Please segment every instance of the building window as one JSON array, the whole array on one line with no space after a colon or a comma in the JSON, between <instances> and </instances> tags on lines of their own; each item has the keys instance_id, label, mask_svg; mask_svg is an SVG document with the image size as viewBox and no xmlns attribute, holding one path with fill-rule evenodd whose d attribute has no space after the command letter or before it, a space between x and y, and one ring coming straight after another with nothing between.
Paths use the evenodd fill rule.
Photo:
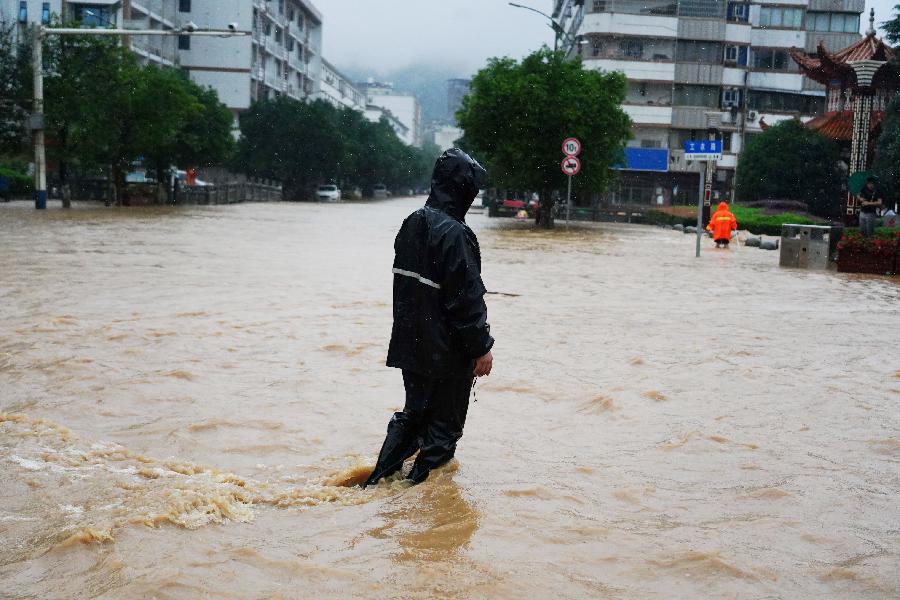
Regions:
<instances>
[{"instance_id":1,"label":"building window","mask_svg":"<svg viewBox=\"0 0 900 600\"><path fill-rule=\"evenodd\" d=\"M657 139L640 139L640 148L662 148L662 142Z\"/></svg>"},{"instance_id":2,"label":"building window","mask_svg":"<svg viewBox=\"0 0 900 600\"><path fill-rule=\"evenodd\" d=\"M811 96L793 93L786 93L751 90L748 95L748 108L763 112L789 112L809 115L823 113L825 106L825 98L817 96Z\"/></svg>"},{"instance_id":3,"label":"building window","mask_svg":"<svg viewBox=\"0 0 900 600\"><path fill-rule=\"evenodd\" d=\"M692 41L680 40L677 42L676 57L676 61L687 62L693 62L709 64L722 64L723 48L722 43L699 41Z\"/></svg>"},{"instance_id":4,"label":"building window","mask_svg":"<svg viewBox=\"0 0 900 600\"><path fill-rule=\"evenodd\" d=\"M185 35L179 35L178 38L178 50L190 50L191 46L191 36Z\"/></svg>"},{"instance_id":5,"label":"building window","mask_svg":"<svg viewBox=\"0 0 900 600\"><path fill-rule=\"evenodd\" d=\"M803 10L798 8L791 8L763 6L760 9L760 27L766 28L770 27L774 28L801 29L803 24Z\"/></svg>"},{"instance_id":6,"label":"building window","mask_svg":"<svg viewBox=\"0 0 900 600\"><path fill-rule=\"evenodd\" d=\"M268 37L269 36L271 35L271 22L267 20L266 20L263 26L263 31L264 35Z\"/></svg>"},{"instance_id":7,"label":"building window","mask_svg":"<svg viewBox=\"0 0 900 600\"><path fill-rule=\"evenodd\" d=\"M729 2L727 10L727 20L735 22L747 22L749 17L749 5L742 2Z\"/></svg>"},{"instance_id":8,"label":"building window","mask_svg":"<svg viewBox=\"0 0 900 600\"><path fill-rule=\"evenodd\" d=\"M621 55L626 58L641 59L643 55L643 42L638 40L622 40L619 44Z\"/></svg>"},{"instance_id":9,"label":"building window","mask_svg":"<svg viewBox=\"0 0 900 600\"><path fill-rule=\"evenodd\" d=\"M851 13L824 13L810 12L807 16L808 29L812 31L823 32L848 33L857 33L859 30L859 15Z\"/></svg>"},{"instance_id":10,"label":"building window","mask_svg":"<svg viewBox=\"0 0 900 600\"><path fill-rule=\"evenodd\" d=\"M287 16L287 18L289 22L293 22L295 18L295 12L294 8L289 8Z\"/></svg>"},{"instance_id":11,"label":"building window","mask_svg":"<svg viewBox=\"0 0 900 600\"><path fill-rule=\"evenodd\" d=\"M274 36L276 42L278 43L282 43L282 30L276 26Z\"/></svg>"},{"instance_id":12,"label":"building window","mask_svg":"<svg viewBox=\"0 0 900 600\"><path fill-rule=\"evenodd\" d=\"M41 22L43 24L49 24L50 18L50 4L51 3L47 2L42 3Z\"/></svg>"},{"instance_id":13,"label":"building window","mask_svg":"<svg viewBox=\"0 0 900 600\"><path fill-rule=\"evenodd\" d=\"M695 17L724 18L726 14L726 3L721 0L681 0L677 2L677 12L678 16Z\"/></svg>"},{"instance_id":14,"label":"building window","mask_svg":"<svg viewBox=\"0 0 900 600\"><path fill-rule=\"evenodd\" d=\"M593 0L592 5L592 12L596 13L601 12L607 12L609 8L609 2L606 0Z\"/></svg>"},{"instance_id":15,"label":"building window","mask_svg":"<svg viewBox=\"0 0 900 600\"><path fill-rule=\"evenodd\" d=\"M292 37L288 37L286 45L288 52L292 52L294 49L294 40Z\"/></svg>"},{"instance_id":16,"label":"building window","mask_svg":"<svg viewBox=\"0 0 900 600\"><path fill-rule=\"evenodd\" d=\"M753 68L760 69L783 71L795 71L798 69L796 64L790 57L787 50L782 49L764 48L756 48L753 53Z\"/></svg>"},{"instance_id":17,"label":"building window","mask_svg":"<svg viewBox=\"0 0 900 600\"><path fill-rule=\"evenodd\" d=\"M720 88L716 86L708 86L677 84L674 87L674 106L693 106L715 108L719 108Z\"/></svg>"},{"instance_id":18,"label":"building window","mask_svg":"<svg viewBox=\"0 0 900 600\"><path fill-rule=\"evenodd\" d=\"M27 23L28 19L27 10L27 3L25 0L21 0L19 4L18 21L21 23Z\"/></svg>"},{"instance_id":19,"label":"building window","mask_svg":"<svg viewBox=\"0 0 900 600\"><path fill-rule=\"evenodd\" d=\"M179 12L186 13L191 12L191 0L179 0Z\"/></svg>"},{"instance_id":20,"label":"building window","mask_svg":"<svg viewBox=\"0 0 900 600\"><path fill-rule=\"evenodd\" d=\"M284 14L284 9L285 7L284 0L278 0L278 10L279 14Z\"/></svg>"},{"instance_id":21,"label":"building window","mask_svg":"<svg viewBox=\"0 0 900 600\"><path fill-rule=\"evenodd\" d=\"M739 66L747 66L749 50L747 46L727 45L725 48L725 61L726 65Z\"/></svg>"},{"instance_id":22,"label":"building window","mask_svg":"<svg viewBox=\"0 0 900 600\"><path fill-rule=\"evenodd\" d=\"M102 5L75 5L74 10L73 19L82 26L95 28L102 27L115 26L114 22L115 16L108 6Z\"/></svg>"},{"instance_id":23,"label":"building window","mask_svg":"<svg viewBox=\"0 0 900 600\"><path fill-rule=\"evenodd\" d=\"M741 107L741 90L734 88L727 88L723 90L722 99L722 107L724 108Z\"/></svg>"},{"instance_id":24,"label":"building window","mask_svg":"<svg viewBox=\"0 0 900 600\"><path fill-rule=\"evenodd\" d=\"M591 45L592 47L592 56L596 57L600 55L603 49L603 45L601 41L594 40Z\"/></svg>"}]
</instances>

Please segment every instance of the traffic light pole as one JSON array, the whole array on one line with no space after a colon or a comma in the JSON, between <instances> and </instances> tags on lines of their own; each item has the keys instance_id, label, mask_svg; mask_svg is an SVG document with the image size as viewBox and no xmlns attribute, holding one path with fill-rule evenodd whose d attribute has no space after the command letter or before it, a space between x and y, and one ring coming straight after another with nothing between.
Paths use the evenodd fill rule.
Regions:
<instances>
[{"instance_id":1,"label":"traffic light pole","mask_svg":"<svg viewBox=\"0 0 900 600\"><path fill-rule=\"evenodd\" d=\"M129 36L141 35L156 36L182 36L233 37L250 35L251 31L243 31L232 28L221 30L186 28L172 30L132 29L49 28L39 25L34 28L32 57L33 73L33 93L34 97L33 110L30 120L30 125L33 132L35 168L34 172L35 208L39 210L46 209L47 190L43 81L43 39L49 35L84 35Z\"/></svg>"}]
</instances>

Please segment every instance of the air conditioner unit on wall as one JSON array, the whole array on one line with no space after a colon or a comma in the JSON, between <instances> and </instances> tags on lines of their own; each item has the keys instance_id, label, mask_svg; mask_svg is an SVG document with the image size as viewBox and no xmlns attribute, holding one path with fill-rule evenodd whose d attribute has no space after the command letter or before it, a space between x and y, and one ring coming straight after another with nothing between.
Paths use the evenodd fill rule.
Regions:
<instances>
[{"instance_id":1,"label":"air conditioner unit on wall","mask_svg":"<svg viewBox=\"0 0 900 600\"><path fill-rule=\"evenodd\" d=\"M748 120L752 121L756 119L758 115L756 111L750 110L747 115L748 119Z\"/></svg>"}]
</instances>

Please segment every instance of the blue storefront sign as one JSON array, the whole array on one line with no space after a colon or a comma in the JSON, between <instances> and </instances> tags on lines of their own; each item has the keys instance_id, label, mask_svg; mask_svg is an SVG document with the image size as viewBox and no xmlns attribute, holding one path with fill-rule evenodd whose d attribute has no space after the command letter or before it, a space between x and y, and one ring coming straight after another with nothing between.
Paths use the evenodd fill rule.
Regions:
<instances>
[{"instance_id":1,"label":"blue storefront sign","mask_svg":"<svg viewBox=\"0 0 900 600\"><path fill-rule=\"evenodd\" d=\"M639 148L633 148L629 147L625 149L625 165L619 165L614 168L622 170L633 170L648 171L667 172L669 163L669 153L667 149Z\"/></svg>"}]
</instances>

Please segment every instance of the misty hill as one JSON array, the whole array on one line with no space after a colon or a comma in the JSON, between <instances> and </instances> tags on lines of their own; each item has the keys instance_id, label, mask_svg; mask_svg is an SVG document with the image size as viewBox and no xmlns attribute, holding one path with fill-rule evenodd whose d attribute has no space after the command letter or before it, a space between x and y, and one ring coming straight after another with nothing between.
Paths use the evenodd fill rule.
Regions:
<instances>
[{"instance_id":1,"label":"misty hill","mask_svg":"<svg viewBox=\"0 0 900 600\"><path fill-rule=\"evenodd\" d=\"M456 69L434 65L414 65L385 72L378 72L359 67L349 67L342 65L336 65L344 74L355 82L364 81L371 77L378 81L392 83L397 91L413 94L418 97L422 107L423 123L427 124L436 121L447 121L449 117L447 107L447 80L452 78L467 77L472 74L463 73Z\"/></svg>"}]
</instances>

